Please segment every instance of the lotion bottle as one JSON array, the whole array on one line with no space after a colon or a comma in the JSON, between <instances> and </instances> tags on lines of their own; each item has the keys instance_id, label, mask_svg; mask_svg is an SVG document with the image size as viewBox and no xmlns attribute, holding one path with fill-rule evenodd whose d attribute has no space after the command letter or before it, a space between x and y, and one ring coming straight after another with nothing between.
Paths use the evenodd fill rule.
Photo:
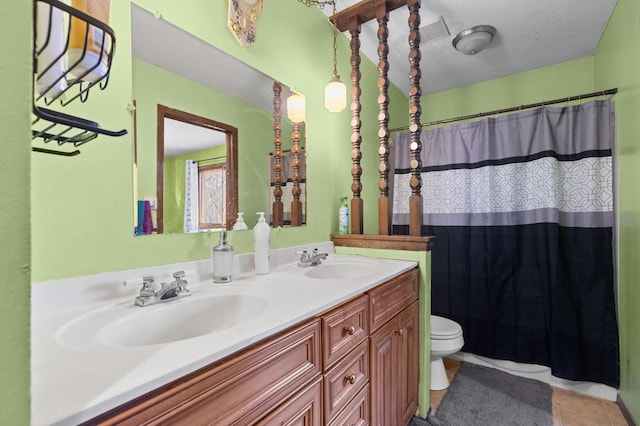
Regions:
<instances>
[{"instance_id":1,"label":"lotion bottle","mask_svg":"<svg viewBox=\"0 0 640 426\"><path fill-rule=\"evenodd\" d=\"M232 281L233 259L233 247L227 244L227 231L223 228L220 233L220 240L219 244L213 247L213 283L226 283Z\"/></svg>"},{"instance_id":2,"label":"lotion bottle","mask_svg":"<svg viewBox=\"0 0 640 426\"><path fill-rule=\"evenodd\" d=\"M256 274L268 274L270 267L270 226L265 222L264 212L258 212L259 218L258 222L253 229L254 235L254 266Z\"/></svg>"}]
</instances>

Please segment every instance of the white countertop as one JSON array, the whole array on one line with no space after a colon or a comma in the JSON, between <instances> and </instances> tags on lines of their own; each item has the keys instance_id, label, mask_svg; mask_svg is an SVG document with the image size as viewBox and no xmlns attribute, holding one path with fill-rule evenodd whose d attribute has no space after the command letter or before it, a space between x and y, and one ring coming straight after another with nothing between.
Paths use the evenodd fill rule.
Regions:
<instances>
[{"instance_id":1,"label":"white countertop","mask_svg":"<svg viewBox=\"0 0 640 426\"><path fill-rule=\"evenodd\" d=\"M92 339L73 344L66 342L62 331L97 310L114 307L136 313L153 307L137 307L132 304L138 289L119 289L123 280L153 273L153 269L120 272L82 279L78 278L56 282L34 283L32 315L31 391L32 421L33 425L74 424L84 421L233 353L251 344L329 309L391 278L416 266L417 262L371 258L376 264L372 274L346 279L313 279L304 275L310 268L298 268L291 262L272 267L269 275L259 275L246 271L249 260L242 254L236 259L233 282L226 284L211 284L210 262L167 266L154 272L165 275L174 268L186 269L192 296L157 306L188 306L187 300L227 291L255 291L256 287L277 302L249 321L201 336L165 344L142 346L111 346ZM336 265L358 257L331 253L323 265ZM294 247L282 254L272 253L272 258L290 260ZM52 294L64 294L60 303L51 302ZM117 296L96 301L96 294ZM77 288L83 296L68 293Z\"/></svg>"}]
</instances>

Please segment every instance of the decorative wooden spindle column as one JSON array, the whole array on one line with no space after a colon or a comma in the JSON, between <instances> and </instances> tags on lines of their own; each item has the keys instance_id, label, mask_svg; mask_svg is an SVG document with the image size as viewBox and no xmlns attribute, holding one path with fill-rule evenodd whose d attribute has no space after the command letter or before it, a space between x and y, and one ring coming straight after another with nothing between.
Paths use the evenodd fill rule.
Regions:
<instances>
[{"instance_id":1,"label":"decorative wooden spindle column","mask_svg":"<svg viewBox=\"0 0 640 426\"><path fill-rule=\"evenodd\" d=\"M351 108L352 117L351 122L352 133L351 138L352 150L351 154L352 162L352 167L351 172L353 179L351 188L353 195L351 202L350 221L351 221L350 230L352 234L363 234L363 201L361 197L362 186L361 181L362 170L360 165L361 157L361 152L360 148L362 140L360 131L361 125L360 113L361 109L360 97L361 93L360 82L361 75L360 68L361 59L360 54L360 35L361 27L357 18L350 21L349 29L351 36L351 54L350 61L352 69L351 74L351 93L352 97Z\"/></svg>"},{"instance_id":2,"label":"decorative wooden spindle column","mask_svg":"<svg viewBox=\"0 0 640 426\"><path fill-rule=\"evenodd\" d=\"M273 116L274 120L273 129L274 133L273 170L273 178L274 190L273 188L274 199L272 209L272 227L280 227L284 225L284 209L282 199L282 189L283 179L282 172L283 168L282 161L282 142L281 133L282 129L281 122L282 115L281 108L281 93L282 87L278 82L274 82L273 87Z\"/></svg>"},{"instance_id":3,"label":"decorative wooden spindle column","mask_svg":"<svg viewBox=\"0 0 640 426\"><path fill-rule=\"evenodd\" d=\"M379 140L379 172L380 176L379 185L380 195L378 201L378 235L391 235L391 210L389 202L389 164L388 160L389 150L389 130L388 125L389 119L388 104L389 106L388 89L389 85L388 74L389 67L388 56L389 49L388 42L388 26L389 14L386 1L376 6L376 16L378 23L378 29L377 33L379 42L378 51L379 62L377 67L379 76L377 84L379 92L378 101L379 112L378 116L379 126L378 134Z\"/></svg>"},{"instance_id":4,"label":"decorative wooden spindle column","mask_svg":"<svg viewBox=\"0 0 640 426\"><path fill-rule=\"evenodd\" d=\"M292 179L293 183L292 192L293 199L291 203L291 226L301 226L303 222L303 207L300 198L301 193L300 156L301 151L300 142L300 129L301 123L295 121L293 124L292 139L292 146L291 150L292 156Z\"/></svg>"},{"instance_id":5,"label":"decorative wooden spindle column","mask_svg":"<svg viewBox=\"0 0 640 426\"><path fill-rule=\"evenodd\" d=\"M410 124L409 128L411 135L411 158L410 162L411 176L410 182L411 192L409 203L409 232L411 236L420 236L422 230L423 204L421 193L422 182L421 177L421 143L420 139L421 131L421 106L420 102L421 92L420 82L421 76L420 60L421 58L419 25L420 27L420 0L408 0L407 5L410 12L408 23L410 31L408 40L410 48L409 56L410 68L409 74L410 84L409 94L410 104Z\"/></svg>"}]
</instances>

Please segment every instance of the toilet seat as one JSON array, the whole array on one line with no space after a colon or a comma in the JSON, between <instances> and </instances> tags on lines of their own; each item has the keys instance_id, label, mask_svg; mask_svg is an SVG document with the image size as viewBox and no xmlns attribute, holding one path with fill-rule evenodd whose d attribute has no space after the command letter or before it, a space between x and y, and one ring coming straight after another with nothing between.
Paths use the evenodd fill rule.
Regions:
<instances>
[{"instance_id":1,"label":"toilet seat","mask_svg":"<svg viewBox=\"0 0 640 426\"><path fill-rule=\"evenodd\" d=\"M433 340L449 340L459 338L462 334L462 330L461 326L457 323L449 319L442 317L431 315L431 333L430 338Z\"/></svg>"}]
</instances>

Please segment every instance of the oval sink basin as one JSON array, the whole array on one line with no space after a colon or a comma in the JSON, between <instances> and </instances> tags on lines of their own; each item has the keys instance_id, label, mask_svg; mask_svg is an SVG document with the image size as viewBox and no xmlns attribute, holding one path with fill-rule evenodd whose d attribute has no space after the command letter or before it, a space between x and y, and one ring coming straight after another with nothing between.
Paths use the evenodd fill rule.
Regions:
<instances>
[{"instance_id":1,"label":"oval sink basin","mask_svg":"<svg viewBox=\"0 0 640 426\"><path fill-rule=\"evenodd\" d=\"M319 265L302 268L294 265L289 270L293 272L294 270L309 278L316 279L332 280L343 279L354 279L369 276L380 272L380 263L374 259L364 258L337 256L329 257L327 260Z\"/></svg>"},{"instance_id":2,"label":"oval sink basin","mask_svg":"<svg viewBox=\"0 0 640 426\"><path fill-rule=\"evenodd\" d=\"M58 332L57 339L62 344L78 348L88 348L96 344L125 347L132 347L165 344L193 338L228 329L255 319L262 314L280 298L279 292L263 288L238 287L240 288L224 287L173 301L146 307L133 306L133 302L113 306L88 313L67 324Z\"/></svg>"},{"instance_id":3,"label":"oval sink basin","mask_svg":"<svg viewBox=\"0 0 640 426\"><path fill-rule=\"evenodd\" d=\"M372 273L369 267L361 265L339 263L341 264L323 264L316 266L310 268L304 275L310 278L319 279L351 279L358 278L370 275Z\"/></svg>"},{"instance_id":4,"label":"oval sink basin","mask_svg":"<svg viewBox=\"0 0 640 426\"><path fill-rule=\"evenodd\" d=\"M170 343L200 336L241 324L255 315L259 315L269 306L269 302L263 298L251 295L237 294L231 294L195 299L183 304L170 305L173 301L161 308L127 316L119 320L112 322L100 330L97 334L97 340L108 345L121 346L143 346Z\"/></svg>"}]
</instances>

